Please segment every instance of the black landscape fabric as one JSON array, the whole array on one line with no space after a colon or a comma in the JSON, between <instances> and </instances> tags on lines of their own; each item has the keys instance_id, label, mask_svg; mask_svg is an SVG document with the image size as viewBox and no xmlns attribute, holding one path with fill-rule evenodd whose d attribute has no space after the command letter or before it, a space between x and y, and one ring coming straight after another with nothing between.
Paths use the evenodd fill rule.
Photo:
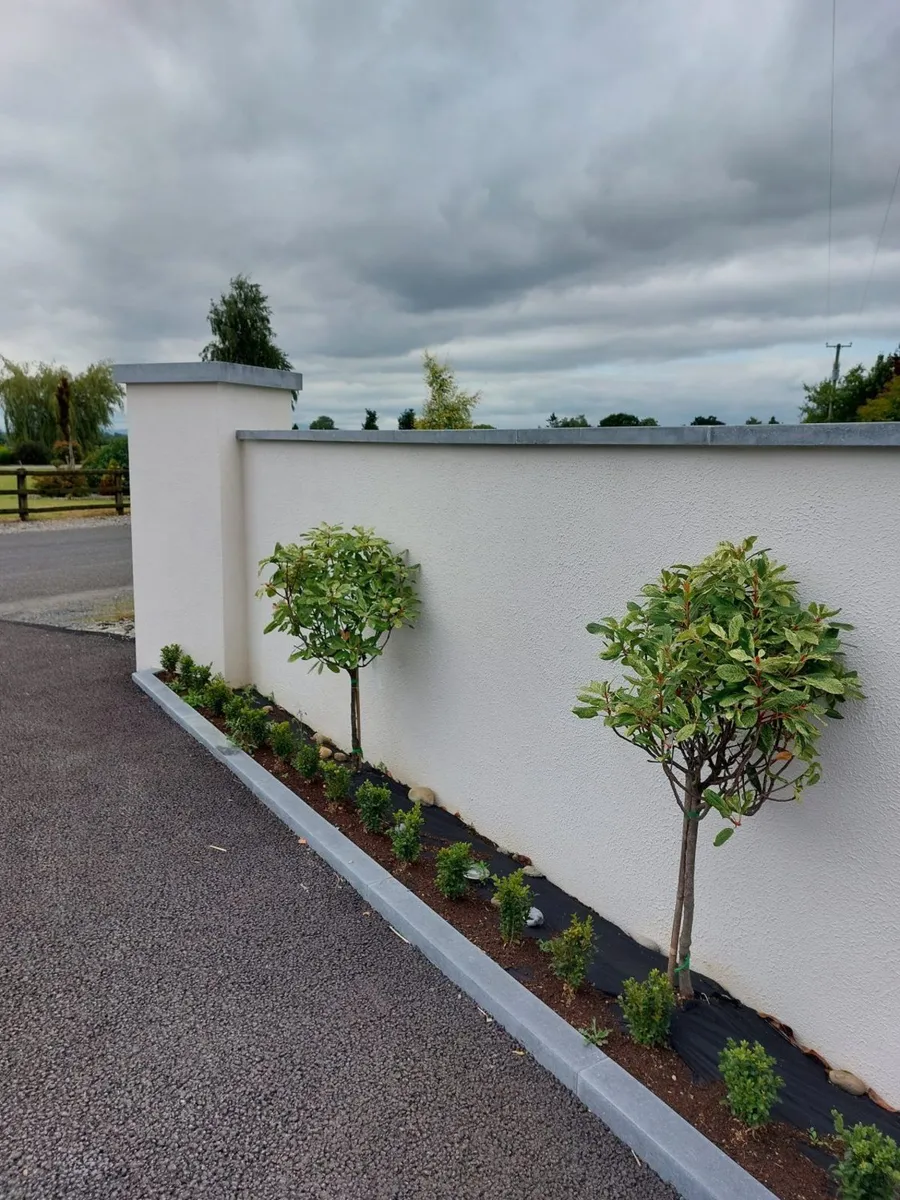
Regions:
<instances>
[{"instance_id":1,"label":"black landscape fabric","mask_svg":"<svg viewBox=\"0 0 900 1200\"><path fill-rule=\"evenodd\" d=\"M890 1113L866 1097L855 1097L831 1084L821 1063L794 1043L763 1016L739 1002L715 981L693 972L696 999L679 1008L673 1020L669 1043L700 1081L718 1080L718 1056L728 1038L760 1042L777 1061L777 1070L786 1082L774 1114L801 1129L827 1133L833 1130L832 1110L838 1110L848 1124L869 1123L900 1142L900 1113ZM587 978L603 993L617 997L626 978L644 979L653 967L665 969L665 959L653 950L641 946L627 934L545 878L529 878L535 904L545 916L545 927L526 931L526 936L542 938L565 929L573 915L593 917L596 951ZM423 809L425 841L438 848L461 840L471 844L475 855L488 861L492 874L506 875L519 865L452 813L436 806ZM397 807L409 807L408 787L365 764L353 785L366 779L389 786ZM490 884L477 889L487 900L493 894ZM845 1003L843 996L836 996L836 1003ZM860 1005L866 1000L857 992Z\"/></svg>"}]
</instances>

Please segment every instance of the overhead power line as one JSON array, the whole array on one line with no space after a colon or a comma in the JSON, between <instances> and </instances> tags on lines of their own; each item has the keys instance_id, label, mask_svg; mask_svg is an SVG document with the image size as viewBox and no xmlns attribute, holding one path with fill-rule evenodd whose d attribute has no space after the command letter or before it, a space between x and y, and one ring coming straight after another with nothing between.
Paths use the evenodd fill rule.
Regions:
<instances>
[{"instance_id":1,"label":"overhead power line","mask_svg":"<svg viewBox=\"0 0 900 1200\"><path fill-rule=\"evenodd\" d=\"M834 160L834 123L835 101L835 62L836 40L836 14L837 0L832 0L832 30L831 63L830 120L829 147L828 223L827 238L827 275L826 298L826 330L830 326L831 310L831 271L832 249L833 199Z\"/></svg>"},{"instance_id":2,"label":"overhead power line","mask_svg":"<svg viewBox=\"0 0 900 1200\"><path fill-rule=\"evenodd\" d=\"M874 275L876 263L888 222L900 179L900 165L899 163L879 234L876 243L871 264L863 294L859 312L861 316L866 304L870 288Z\"/></svg>"}]
</instances>

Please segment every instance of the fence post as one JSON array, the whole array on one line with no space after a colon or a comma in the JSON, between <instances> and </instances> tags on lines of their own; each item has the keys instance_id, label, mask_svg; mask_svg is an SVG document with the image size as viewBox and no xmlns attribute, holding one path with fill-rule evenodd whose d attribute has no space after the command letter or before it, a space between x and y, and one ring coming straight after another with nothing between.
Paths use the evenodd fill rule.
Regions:
<instances>
[{"instance_id":1,"label":"fence post","mask_svg":"<svg viewBox=\"0 0 900 1200\"><path fill-rule=\"evenodd\" d=\"M20 521L27 521L29 516L28 509L27 476L27 471L21 467L16 471L17 491L18 513Z\"/></svg>"},{"instance_id":2,"label":"fence post","mask_svg":"<svg viewBox=\"0 0 900 1200\"><path fill-rule=\"evenodd\" d=\"M116 472L115 510L118 516L124 515L124 500L123 493L124 471L120 467Z\"/></svg>"}]
</instances>

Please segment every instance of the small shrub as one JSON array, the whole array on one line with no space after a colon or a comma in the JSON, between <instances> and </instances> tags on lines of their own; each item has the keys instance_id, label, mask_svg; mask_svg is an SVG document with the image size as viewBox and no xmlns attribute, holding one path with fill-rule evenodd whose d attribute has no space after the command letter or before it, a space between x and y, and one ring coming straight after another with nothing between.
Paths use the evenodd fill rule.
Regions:
<instances>
[{"instance_id":1,"label":"small shrub","mask_svg":"<svg viewBox=\"0 0 900 1200\"><path fill-rule=\"evenodd\" d=\"M364 781L356 791L355 800L361 821L368 832L373 833L379 833L383 832L389 813L389 809L391 801L391 792L387 786L377 785L369 781Z\"/></svg>"},{"instance_id":2,"label":"small shrub","mask_svg":"<svg viewBox=\"0 0 900 1200\"><path fill-rule=\"evenodd\" d=\"M598 1026L595 1017L591 1022L590 1026L578 1029L586 1043L593 1045L598 1048L602 1049L612 1032L609 1028L603 1028Z\"/></svg>"},{"instance_id":3,"label":"small shrub","mask_svg":"<svg viewBox=\"0 0 900 1200\"><path fill-rule=\"evenodd\" d=\"M178 669L178 683L182 692L192 690L194 686L195 676L195 672L198 666L192 656L188 654L183 654L180 659Z\"/></svg>"},{"instance_id":4,"label":"small shrub","mask_svg":"<svg viewBox=\"0 0 900 1200\"><path fill-rule=\"evenodd\" d=\"M313 780L321 774L321 761L317 746L307 742L303 742L299 746L294 757L293 764L296 770L307 780Z\"/></svg>"},{"instance_id":5,"label":"small shrub","mask_svg":"<svg viewBox=\"0 0 900 1200\"><path fill-rule=\"evenodd\" d=\"M895 1140L871 1125L857 1124L848 1129L839 1113L834 1109L835 1131L843 1143L843 1155L834 1170L838 1183L841 1200L894 1200L900 1190L900 1147Z\"/></svg>"},{"instance_id":6,"label":"small shrub","mask_svg":"<svg viewBox=\"0 0 900 1200\"><path fill-rule=\"evenodd\" d=\"M212 669L211 664L202 665L196 664L193 671L193 685L196 690L205 690L211 681L212 673Z\"/></svg>"},{"instance_id":7,"label":"small shrub","mask_svg":"<svg viewBox=\"0 0 900 1200\"><path fill-rule=\"evenodd\" d=\"M401 862L410 863L417 861L421 853L421 831L424 821L421 803L416 802L411 810L397 810L394 815L394 824L390 831L390 837L395 855Z\"/></svg>"},{"instance_id":8,"label":"small shrub","mask_svg":"<svg viewBox=\"0 0 900 1200\"><path fill-rule=\"evenodd\" d=\"M777 1100L784 1081L774 1070L776 1059L768 1055L759 1041L751 1045L745 1040L739 1041L729 1038L719 1056L719 1069L727 1089L726 1103L734 1115L748 1127L755 1128L765 1124L769 1121L771 1110Z\"/></svg>"},{"instance_id":9,"label":"small shrub","mask_svg":"<svg viewBox=\"0 0 900 1200\"><path fill-rule=\"evenodd\" d=\"M127 471L129 464L127 435L114 435L102 444L86 454L82 461L82 466L86 470L90 486L95 489L100 488L101 492L103 476L114 467L122 467ZM123 492L128 492L128 474L123 477Z\"/></svg>"},{"instance_id":10,"label":"small shrub","mask_svg":"<svg viewBox=\"0 0 900 1200\"><path fill-rule=\"evenodd\" d=\"M517 941L525 925L532 902L532 890L526 883L523 870L520 868L506 877L493 876L498 902L501 934L504 942L508 944Z\"/></svg>"},{"instance_id":11,"label":"small shrub","mask_svg":"<svg viewBox=\"0 0 900 1200\"><path fill-rule=\"evenodd\" d=\"M633 978L624 981L620 1004L627 1027L633 1040L640 1045L651 1046L663 1045L667 1041L672 1014L675 1006L675 994L665 974L654 968L642 983Z\"/></svg>"},{"instance_id":12,"label":"small shrub","mask_svg":"<svg viewBox=\"0 0 900 1200\"><path fill-rule=\"evenodd\" d=\"M232 739L240 748L249 753L259 748L266 741L269 725L266 713L250 704L242 696L236 695L224 706L224 714L228 731Z\"/></svg>"},{"instance_id":13,"label":"small shrub","mask_svg":"<svg viewBox=\"0 0 900 1200\"><path fill-rule=\"evenodd\" d=\"M48 446L35 440L22 440L13 447L13 451L16 461L24 465L48 465L50 461L50 451Z\"/></svg>"},{"instance_id":14,"label":"small shrub","mask_svg":"<svg viewBox=\"0 0 900 1200\"><path fill-rule=\"evenodd\" d=\"M217 675L208 682L204 691L204 706L211 710L216 716L221 716L227 704L233 697L232 691L221 675Z\"/></svg>"},{"instance_id":15,"label":"small shrub","mask_svg":"<svg viewBox=\"0 0 900 1200\"><path fill-rule=\"evenodd\" d=\"M297 739L289 720L278 723L272 723L269 728L268 735L268 740L272 750L276 756L286 763L292 759L297 747Z\"/></svg>"},{"instance_id":16,"label":"small shrub","mask_svg":"<svg viewBox=\"0 0 900 1200\"><path fill-rule=\"evenodd\" d=\"M471 843L458 842L450 846L439 850L436 856L436 885L440 893L449 899L460 899L466 894L469 882L465 874L473 864Z\"/></svg>"},{"instance_id":17,"label":"small shrub","mask_svg":"<svg viewBox=\"0 0 900 1200\"><path fill-rule=\"evenodd\" d=\"M551 969L556 976L562 980L568 992L573 995L583 982L593 954L593 923L590 914L581 922L574 914L567 929L557 937L539 942L540 949L551 956Z\"/></svg>"},{"instance_id":18,"label":"small shrub","mask_svg":"<svg viewBox=\"0 0 900 1200\"><path fill-rule=\"evenodd\" d=\"M0 444L0 466L13 465L16 460L15 455L10 447L4 444Z\"/></svg>"},{"instance_id":19,"label":"small shrub","mask_svg":"<svg viewBox=\"0 0 900 1200\"><path fill-rule=\"evenodd\" d=\"M198 709L206 706L206 694L205 689L197 689L195 688L185 693L182 698L186 704L193 708Z\"/></svg>"},{"instance_id":20,"label":"small shrub","mask_svg":"<svg viewBox=\"0 0 900 1200\"><path fill-rule=\"evenodd\" d=\"M90 491L85 475L80 472L70 470L64 467L59 467L52 473L41 474L35 477L34 486L37 493L45 497L54 498L75 498L88 496Z\"/></svg>"},{"instance_id":21,"label":"small shrub","mask_svg":"<svg viewBox=\"0 0 900 1200\"><path fill-rule=\"evenodd\" d=\"M324 788L326 796L333 801L341 801L349 795L352 778L351 770L342 764L327 761L323 764Z\"/></svg>"},{"instance_id":22,"label":"small shrub","mask_svg":"<svg viewBox=\"0 0 900 1200\"><path fill-rule=\"evenodd\" d=\"M163 646L160 652L160 661L162 670L170 674L176 672L181 658L182 652L180 645L176 643L174 643Z\"/></svg>"}]
</instances>

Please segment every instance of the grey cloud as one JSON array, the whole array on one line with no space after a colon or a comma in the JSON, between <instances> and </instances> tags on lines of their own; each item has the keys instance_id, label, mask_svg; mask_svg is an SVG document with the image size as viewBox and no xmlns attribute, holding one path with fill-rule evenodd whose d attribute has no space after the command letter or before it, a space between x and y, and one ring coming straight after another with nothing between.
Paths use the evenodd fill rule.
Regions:
<instances>
[{"instance_id":1,"label":"grey cloud","mask_svg":"<svg viewBox=\"0 0 900 1200\"><path fill-rule=\"evenodd\" d=\"M37 0L19 11L13 35L0 50L0 265L0 351L19 357L152 359L200 352L209 300L239 269L251 273L271 296L280 341L306 374L310 406L355 418L365 407L416 402L420 351L426 344L450 355L467 385L483 388L485 410L507 425L557 407L598 408L606 395L659 400L656 416L681 420L727 401L709 356L740 355L733 404L797 411L801 361L812 378L827 371L826 334L896 343L900 210L893 215L866 313L856 315L899 151L895 139L900 18L891 0L872 0L841 23L838 59L832 327L825 322L829 25L814 0L759 0L752 13L711 0L596 3L482 0L262 1L254 7L227 0L124 2ZM639 386L634 372L644 364L652 383Z\"/></svg>"}]
</instances>

